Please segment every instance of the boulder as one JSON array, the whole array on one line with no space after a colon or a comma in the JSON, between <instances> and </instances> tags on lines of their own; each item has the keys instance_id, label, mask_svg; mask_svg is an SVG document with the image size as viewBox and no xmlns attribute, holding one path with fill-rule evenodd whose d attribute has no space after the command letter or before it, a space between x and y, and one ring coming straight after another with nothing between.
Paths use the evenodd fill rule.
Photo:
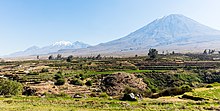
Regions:
<instances>
[{"instance_id":1,"label":"boulder","mask_svg":"<svg viewBox=\"0 0 220 111\"><path fill-rule=\"evenodd\" d=\"M134 94L132 93L128 94L124 94L123 98L120 100L127 101L137 101L137 100Z\"/></svg>"},{"instance_id":2,"label":"boulder","mask_svg":"<svg viewBox=\"0 0 220 111\"><path fill-rule=\"evenodd\" d=\"M72 98L84 98L80 95L78 94L74 94L76 95L72 96Z\"/></svg>"}]
</instances>

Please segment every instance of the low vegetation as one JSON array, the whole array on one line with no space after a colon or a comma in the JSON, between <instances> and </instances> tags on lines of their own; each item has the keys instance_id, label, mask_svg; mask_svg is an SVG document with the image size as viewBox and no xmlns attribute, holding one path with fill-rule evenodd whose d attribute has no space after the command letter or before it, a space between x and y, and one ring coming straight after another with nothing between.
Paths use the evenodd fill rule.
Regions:
<instances>
[{"instance_id":1,"label":"low vegetation","mask_svg":"<svg viewBox=\"0 0 220 111\"><path fill-rule=\"evenodd\" d=\"M3 60L0 64L0 96L0 110L35 110L53 110L57 111L68 110L220 110L218 106L220 98L219 92L220 90L220 62L210 58L218 57L220 55L198 54L180 54L176 53L166 54L158 54L155 49L150 49L148 56L137 56L125 58L105 57L99 54L99 55L92 57L78 57L70 56L65 58L61 55L53 56L52 55L46 60L12 61L8 62Z\"/></svg>"}]
</instances>

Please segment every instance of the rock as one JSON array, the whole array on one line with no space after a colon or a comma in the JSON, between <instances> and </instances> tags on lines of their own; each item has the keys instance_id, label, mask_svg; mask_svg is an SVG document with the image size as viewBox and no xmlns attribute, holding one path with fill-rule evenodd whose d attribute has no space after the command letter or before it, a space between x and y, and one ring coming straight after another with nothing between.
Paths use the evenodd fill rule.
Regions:
<instances>
[{"instance_id":1,"label":"rock","mask_svg":"<svg viewBox=\"0 0 220 111\"><path fill-rule=\"evenodd\" d=\"M110 95L109 100L113 100L113 96L112 98Z\"/></svg>"},{"instance_id":2,"label":"rock","mask_svg":"<svg viewBox=\"0 0 220 111\"><path fill-rule=\"evenodd\" d=\"M123 98L120 100L127 101L137 101L137 100L134 94L132 93L128 94L124 94Z\"/></svg>"},{"instance_id":3,"label":"rock","mask_svg":"<svg viewBox=\"0 0 220 111\"><path fill-rule=\"evenodd\" d=\"M82 96L78 94L74 94L76 95L72 96L72 98L82 98Z\"/></svg>"}]
</instances>

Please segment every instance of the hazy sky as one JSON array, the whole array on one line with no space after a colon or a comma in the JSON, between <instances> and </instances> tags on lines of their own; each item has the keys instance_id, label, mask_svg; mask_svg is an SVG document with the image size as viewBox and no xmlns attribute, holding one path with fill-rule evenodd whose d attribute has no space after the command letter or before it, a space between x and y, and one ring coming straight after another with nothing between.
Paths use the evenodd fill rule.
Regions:
<instances>
[{"instance_id":1,"label":"hazy sky","mask_svg":"<svg viewBox=\"0 0 220 111\"><path fill-rule=\"evenodd\" d=\"M146 25L155 19L170 14L182 14L210 27L220 30L220 0L0 0L0 41L1 39L0 48L0 55L4 55L13 52L23 50L31 46L35 45L40 47L54 43L54 42L64 40L73 42L76 41L81 41L89 44L94 45L116 39L124 36Z\"/></svg>"}]
</instances>

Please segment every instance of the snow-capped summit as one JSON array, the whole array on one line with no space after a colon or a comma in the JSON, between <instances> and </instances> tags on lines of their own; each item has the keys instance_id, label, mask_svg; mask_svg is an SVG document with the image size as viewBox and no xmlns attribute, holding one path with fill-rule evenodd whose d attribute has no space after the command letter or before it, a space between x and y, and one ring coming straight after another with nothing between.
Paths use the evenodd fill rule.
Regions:
<instances>
[{"instance_id":1,"label":"snow-capped summit","mask_svg":"<svg viewBox=\"0 0 220 111\"><path fill-rule=\"evenodd\" d=\"M199 23L194 20L182 15L178 14L170 14L172 15L165 16L152 22L146 26L139 30L140 31L142 31L146 33L155 34L154 36L158 36L157 33L167 34L174 36L183 36L190 35L194 36L203 35L209 35L219 34L219 31L210 28L210 27L203 25Z\"/></svg>"},{"instance_id":2,"label":"snow-capped summit","mask_svg":"<svg viewBox=\"0 0 220 111\"><path fill-rule=\"evenodd\" d=\"M71 46L73 44L69 41L58 41L60 42L56 42L52 45L54 46L58 46L56 45L61 46L63 46L61 45L66 46Z\"/></svg>"},{"instance_id":3,"label":"snow-capped summit","mask_svg":"<svg viewBox=\"0 0 220 111\"><path fill-rule=\"evenodd\" d=\"M86 48L90 46L90 45L77 41L72 43L68 41L58 41L60 42L55 42L54 44L40 48L36 46L33 46L23 51L18 52L8 55L12 57L23 56L36 55L47 54L59 51L60 50L64 50L68 49L68 50L72 49L73 50L82 48Z\"/></svg>"}]
</instances>

